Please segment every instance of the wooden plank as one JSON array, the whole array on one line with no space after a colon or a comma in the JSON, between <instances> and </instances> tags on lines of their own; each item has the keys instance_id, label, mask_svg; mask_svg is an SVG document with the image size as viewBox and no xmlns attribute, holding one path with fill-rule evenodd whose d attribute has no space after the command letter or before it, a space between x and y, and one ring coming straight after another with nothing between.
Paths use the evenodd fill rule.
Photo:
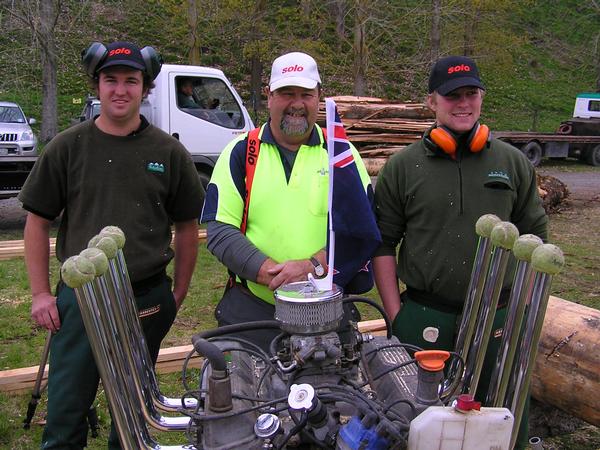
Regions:
<instances>
[{"instance_id":1,"label":"wooden plank","mask_svg":"<svg viewBox=\"0 0 600 450\"><path fill-rule=\"evenodd\" d=\"M15 240L13 241L0 241L0 260L6 260L14 258L23 257L24 255L24 240ZM198 232L198 238L199 242L206 242L206 230L201 228ZM55 256L55 252L56 238L50 238L50 254Z\"/></svg>"}]
</instances>

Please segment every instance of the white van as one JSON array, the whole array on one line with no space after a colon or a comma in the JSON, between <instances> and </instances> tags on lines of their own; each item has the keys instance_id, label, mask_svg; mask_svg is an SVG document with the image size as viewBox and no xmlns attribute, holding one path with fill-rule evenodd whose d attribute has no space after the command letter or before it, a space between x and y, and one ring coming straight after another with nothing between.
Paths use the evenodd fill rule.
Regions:
<instances>
[{"instance_id":1,"label":"white van","mask_svg":"<svg viewBox=\"0 0 600 450\"><path fill-rule=\"evenodd\" d=\"M223 149L233 138L254 128L254 125L236 90L221 70L200 66L164 64L155 82L155 86L142 104L141 112L151 123L180 140L191 155L203 184L207 185L214 166L219 155ZM89 98L78 121L86 120L100 113L100 101L95 98Z\"/></svg>"}]
</instances>

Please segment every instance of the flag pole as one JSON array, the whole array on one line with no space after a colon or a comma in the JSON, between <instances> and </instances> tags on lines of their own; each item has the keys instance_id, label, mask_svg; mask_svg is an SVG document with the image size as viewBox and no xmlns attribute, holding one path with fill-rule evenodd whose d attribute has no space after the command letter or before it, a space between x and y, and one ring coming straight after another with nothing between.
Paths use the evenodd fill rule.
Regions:
<instances>
[{"instance_id":1,"label":"flag pole","mask_svg":"<svg viewBox=\"0 0 600 450\"><path fill-rule=\"evenodd\" d=\"M333 196L334 169L333 165L334 161L335 115L336 105L332 98L325 98L326 112L327 147L328 151L328 176L329 180L328 197L328 230L329 235L328 244L328 269L326 277L321 279L311 279L311 282L321 291L333 290L333 278L335 255L335 234L333 230L332 204Z\"/></svg>"}]
</instances>

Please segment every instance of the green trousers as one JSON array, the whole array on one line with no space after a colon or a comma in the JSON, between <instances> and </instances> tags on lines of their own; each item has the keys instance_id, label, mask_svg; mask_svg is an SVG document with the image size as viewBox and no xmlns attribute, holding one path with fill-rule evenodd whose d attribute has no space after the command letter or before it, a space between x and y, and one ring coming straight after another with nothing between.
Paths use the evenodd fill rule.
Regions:
<instances>
[{"instance_id":1,"label":"green trousers","mask_svg":"<svg viewBox=\"0 0 600 450\"><path fill-rule=\"evenodd\" d=\"M460 323L461 316L457 313L443 311L412 301L405 292L402 296L402 308L394 320L392 326L394 335L402 342L412 344L427 350L431 349L453 351L457 333ZM496 312L489 344L488 345L476 394L476 400L483 401L487 392L501 342L501 333L506 317L506 308L501 308ZM528 443L528 427L529 395L523 413L515 449L524 449ZM439 334L435 342L426 341L423 334L428 327L436 328Z\"/></svg>"},{"instance_id":2,"label":"green trousers","mask_svg":"<svg viewBox=\"0 0 600 450\"><path fill-rule=\"evenodd\" d=\"M50 349L48 384L47 422L43 433L41 449L83 449L87 444L87 414L95 398L99 382L99 376L77 302L74 291L67 287L62 287L59 292L57 302L61 324L60 330L52 337ZM162 340L166 335L175 318L176 309L169 278L135 298L139 311L149 310L154 312L140 319L152 360L155 364ZM117 436L113 428L109 442L109 448L120 448Z\"/></svg>"}]
</instances>

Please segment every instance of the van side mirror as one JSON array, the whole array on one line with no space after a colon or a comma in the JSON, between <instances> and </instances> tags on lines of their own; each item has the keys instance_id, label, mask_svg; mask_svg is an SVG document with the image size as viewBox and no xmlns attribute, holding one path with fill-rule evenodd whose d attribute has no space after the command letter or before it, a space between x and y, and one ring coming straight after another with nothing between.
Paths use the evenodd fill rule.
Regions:
<instances>
[{"instance_id":1,"label":"van side mirror","mask_svg":"<svg viewBox=\"0 0 600 450\"><path fill-rule=\"evenodd\" d=\"M29 125L32 125L38 122L36 120L35 118L29 118L28 121Z\"/></svg>"}]
</instances>

